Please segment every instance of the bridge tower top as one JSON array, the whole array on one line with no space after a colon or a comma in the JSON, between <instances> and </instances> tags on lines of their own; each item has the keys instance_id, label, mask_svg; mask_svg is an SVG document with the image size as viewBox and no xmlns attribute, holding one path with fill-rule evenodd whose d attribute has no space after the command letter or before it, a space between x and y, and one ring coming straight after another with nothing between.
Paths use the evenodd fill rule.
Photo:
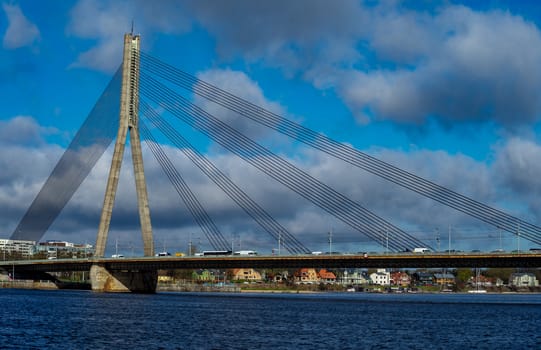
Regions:
<instances>
[{"instance_id":1,"label":"bridge tower top","mask_svg":"<svg viewBox=\"0 0 541 350\"><path fill-rule=\"evenodd\" d=\"M120 98L120 114L119 126L105 194L98 232L95 255L102 258L105 253L105 248L116 194L127 135L130 134L130 143L136 186L137 198L145 256L152 256L154 252L151 222L143 163L138 123L139 99L139 70L140 48L140 36L129 33L124 35L124 43L122 73L122 84Z\"/></svg>"}]
</instances>

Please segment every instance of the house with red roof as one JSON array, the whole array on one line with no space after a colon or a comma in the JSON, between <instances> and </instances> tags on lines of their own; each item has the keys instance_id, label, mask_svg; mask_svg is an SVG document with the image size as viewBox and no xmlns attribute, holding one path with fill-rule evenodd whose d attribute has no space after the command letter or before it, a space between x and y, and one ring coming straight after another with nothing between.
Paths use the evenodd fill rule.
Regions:
<instances>
[{"instance_id":1,"label":"house with red roof","mask_svg":"<svg viewBox=\"0 0 541 350\"><path fill-rule=\"evenodd\" d=\"M336 275L332 272L329 271L325 269L321 269L318 274L319 282L321 283L330 284L334 284L336 281Z\"/></svg>"}]
</instances>

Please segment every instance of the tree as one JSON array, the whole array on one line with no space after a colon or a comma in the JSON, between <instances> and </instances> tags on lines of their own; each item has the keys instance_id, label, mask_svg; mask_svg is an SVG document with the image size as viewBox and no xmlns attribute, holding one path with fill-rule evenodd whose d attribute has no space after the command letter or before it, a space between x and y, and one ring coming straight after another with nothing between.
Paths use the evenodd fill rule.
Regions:
<instances>
[{"instance_id":1,"label":"tree","mask_svg":"<svg viewBox=\"0 0 541 350\"><path fill-rule=\"evenodd\" d=\"M456 270L456 274L457 284L463 285L466 284L473 275L473 273L471 269L465 268L460 268Z\"/></svg>"},{"instance_id":2,"label":"tree","mask_svg":"<svg viewBox=\"0 0 541 350\"><path fill-rule=\"evenodd\" d=\"M514 271L515 273L515 269L511 268L488 268L484 273L485 276L491 278L497 279L498 278L505 282L507 282L510 276Z\"/></svg>"}]
</instances>

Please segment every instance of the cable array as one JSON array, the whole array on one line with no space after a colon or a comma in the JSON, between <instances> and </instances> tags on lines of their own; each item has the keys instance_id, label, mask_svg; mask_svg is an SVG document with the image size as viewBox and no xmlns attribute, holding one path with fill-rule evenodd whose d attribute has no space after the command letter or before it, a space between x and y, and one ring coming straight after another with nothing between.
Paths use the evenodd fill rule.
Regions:
<instances>
[{"instance_id":1,"label":"cable array","mask_svg":"<svg viewBox=\"0 0 541 350\"><path fill-rule=\"evenodd\" d=\"M141 72L140 80L141 95L157 104L179 119L210 138L290 189L374 240L394 250L409 250L426 244L422 242L369 211L357 203L351 200L288 162L203 110L145 73Z\"/></svg>"},{"instance_id":2,"label":"cable array","mask_svg":"<svg viewBox=\"0 0 541 350\"><path fill-rule=\"evenodd\" d=\"M221 189L267 232L285 248L289 253L296 254L309 253L310 251L290 233L282 226L277 222L262 208L223 173L209 160L201 154L179 133L165 120L158 115L144 100L140 100L140 111L142 115L151 121L155 127L159 130L179 149L210 179Z\"/></svg>"},{"instance_id":3,"label":"cable array","mask_svg":"<svg viewBox=\"0 0 541 350\"><path fill-rule=\"evenodd\" d=\"M141 52L141 65L144 70L218 104L247 118L348 163L398 185L494 226L507 231L541 245L541 227L532 224L461 194L366 154L347 145L341 143L247 101L187 73L143 52Z\"/></svg>"},{"instance_id":4,"label":"cable array","mask_svg":"<svg viewBox=\"0 0 541 350\"><path fill-rule=\"evenodd\" d=\"M26 240L39 241L57 217L95 165L112 141L118 128L119 102L122 69L119 68L96 103L72 141L60 159L10 237L13 240Z\"/></svg>"},{"instance_id":5,"label":"cable array","mask_svg":"<svg viewBox=\"0 0 541 350\"><path fill-rule=\"evenodd\" d=\"M151 151L175 189L186 205L192 215L214 249L227 251L230 248L228 243L203 207L197 199L162 148L156 141L149 129L142 120L139 120L139 129Z\"/></svg>"}]
</instances>

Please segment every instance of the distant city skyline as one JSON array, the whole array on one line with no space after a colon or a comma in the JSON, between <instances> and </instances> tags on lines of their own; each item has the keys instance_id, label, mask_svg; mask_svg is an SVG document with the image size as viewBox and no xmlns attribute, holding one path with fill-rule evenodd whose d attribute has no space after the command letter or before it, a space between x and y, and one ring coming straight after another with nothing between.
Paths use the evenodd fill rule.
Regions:
<instances>
[{"instance_id":1,"label":"distant city skyline","mask_svg":"<svg viewBox=\"0 0 541 350\"><path fill-rule=\"evenodd\" d=\"M121 62L123 34L133 29L141 38L143 51L224 89L333 138L418 175L535 224L541 226L541 144L540 131L541 109L541 7L534 1L499 1L484 3L465 1L416 2L412 1L295 1L254 2L250 1L116 1L82 0L38 2L0 1L0 91L4 102L0 108L0 238L8 238ZM441 249L456 249L500 248L500 232L493 228L341 162L259 128L196 97L194 101L238 129L254 133L295 164L392 223ZM201 151L302 242L315 251L326 251L329 231L333 230L333 249L345 251L384 249L201 136L194 140ZM222 192L204 177L178 150L163 145L226 238L239 248L269 252L279 246ZM189 241L211 248L143 142L156 250L187 250ZM94 244L111 156L110 147L44 238ZM108 244L114 251L115 239L130 250L142 247L129 154L124 166ZM505 232L501 241L509 248L534 246Z\"/></svg>"}]
</instances>

